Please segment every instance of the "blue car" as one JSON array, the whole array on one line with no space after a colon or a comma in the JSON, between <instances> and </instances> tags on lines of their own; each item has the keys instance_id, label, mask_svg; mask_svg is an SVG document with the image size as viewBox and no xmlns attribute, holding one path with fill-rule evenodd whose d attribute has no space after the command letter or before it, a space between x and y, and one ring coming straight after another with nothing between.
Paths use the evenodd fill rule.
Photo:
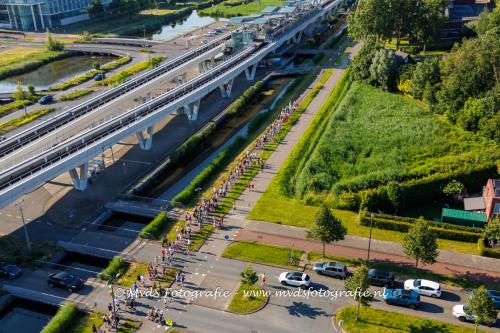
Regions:
<instances>
[{"instance_id":1,"label":"blue car","mask_svg":"<svg viewBox=\"0 0 500 333\"><path fill-rule=\"evenodd\" d=\"M487 290L487 293L494 303L497 309L500 309L500 292L495 290ZM470 299L474 297L474 291L472 290L469 295Z\"/></svg>"},{"instance_id":2,"label":"blue car","mask_svg":"<svg viewBox=\"0 0 500 333\"><path fill-rule=\"evenodd\" d=\"M53 102L53 96L51 95L47 95L42 97L38 100L39 104L49 104Z\"/></svg>"},{"instance_id":3,"label":"blue car","mask_svg":"<svg viewBox=\"0 0 500 333\"><path fill-rule=\"evenodd\" d=\"M95 81L101 81L105 79L105 77L104 73L99 73L95 75L94 78Z\"/></svg>"},{"instance_id":4,"label":"blue car","mask_svg":"<svg viewBox=\"0 0 500 333\"><path fill-rule=\"evenodd\" d=\"M386 289L382 297L385 302L390 305L394 304L395 305L408 306L409 308L416 309L420 304L420 295L416 292L410 290L398 289Z\"/></svg>"}]
</instances>

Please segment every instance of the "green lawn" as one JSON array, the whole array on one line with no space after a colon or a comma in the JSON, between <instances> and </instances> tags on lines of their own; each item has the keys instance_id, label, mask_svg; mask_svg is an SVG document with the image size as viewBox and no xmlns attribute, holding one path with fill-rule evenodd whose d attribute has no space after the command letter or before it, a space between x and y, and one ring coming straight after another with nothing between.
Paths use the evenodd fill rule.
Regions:
<instances>
[{"instance_id":1,"label":"green lawn","mask_svg":"<svg viewBox=\"0 0 500 333\"><path fill-rule=\"evenodd\" d=\"M296 200L290 199L282 199L274 197L267 192L258 200L248 216L249 219L307 228L312 227L314 213L318 208L315 206L308 206ZM369 227L360 225L358 214L350 211L333 209L334 214L340 218L343 224L347 229L349 235L365 237L369 237ZM439 239L438 240L439 249L472 254L476 253L478 244ZM396 231L373 228L372 233L373 239L383 240L397 242L401 242L405 234L401 232Z\"/></svg>"},{"instance_id":2,"label":"green lawn","mask_svg":"<svg viewBox=\"0 0 500 333\"><path fill-rule=\"evenodd\" d=\"M137 275L144 275L144 277L147 273L147 269L148 265L147 263L137 263L135 262L130 264L126 272L121 276L119 278L116 282L117 284L122 286L125 287L132 287L133 283L137 281Z\"/></svg>"},{"instance_id":3,"label":"green lawn","mask_svg":"<svg viewBox=\"0 0 500 333\"><path fill-rule=\"evenodd\" d=\"M129 320L128 319L124 322L119 324L118 333L131 333L135 332L140 328L142 324L141 322Z\"/></svg>"},{"instance_id":4,"label":"green lawn","mask_svg":"<svg viewBox=\"0 0 500 333\"><path fill-rule=\"evenodd\" d=\"M230 244L226 249L222 255L226 258L235 259L257 263L290 268L295 268L299 264L303 251L296 249L281 247L273 245L255 242L239 241Z\"/></svg>"},{"instance_id":5,"label":"green lawn","mask_svg":"<svg viewBox=\"0 0 500 333\"><path fill-rule=\"evenodd\" d=\"M403 332L420 333L442 333L446 332L461 333L471 333L475 330L466 327L410 316L372 308L362 308L360 311L360 320L356 321L356 307L350 306L343 309L337 313L336 320L344 320L342 328L346 333L399 333ZM485 333L481 329L477 332Z\"/></svg>"},{"instance_id":6,"label":"green lawn","mask_svg":"<svg viewBox=\"0 0 500 333\"><path fill-rule=\"evenodd\" d=\"M199 11L199 14L205 16L219 17L223 17L227 18L237 16L243 16L260 13L265 7L270 6L279 6L285 1L281 0L259 0L249 1L248 3L235 6L230 5L234 0L219 3L218 5Z\"/></svg>"},{"instance_id":7,"label":"green lawn","mask_svg":"<svg viewBox=\"0 0 500 333\"><path fill-rule=\"evenodd\" d=\"M243 314L252 312L264 306L267 298L262 293L262 295L258 293L262 290L261 286L244 284L242 283L237 290L228 307L230 311ZM255 292L256 294L246 297L244 293L245 292Z\"/></svg>"},{"instance_id":8,"label":"green lawn","mask_svg":"<svg viewBox=\"0 0 500 333\"><path fill-rule=\"evenodd\" d=\"M198 232L193 234L192 236L191 251L198 251L204 243L210 236L214 229L213 225L203 225L202 229Z\"/></svg>"},{"instance_id":9,"label":"green lawn","mask_svg":"<svg viewBox=\"0 0 500 333\"><path fill-rule=\"evenodd\" d=\"M102 325L103 321L102 319L103 313L94 312L88 313L84 312L80 312L79 317L66 331L65 333L93 333L92 329L94 324L98 328Z\"/></svg>"}]
</instances>

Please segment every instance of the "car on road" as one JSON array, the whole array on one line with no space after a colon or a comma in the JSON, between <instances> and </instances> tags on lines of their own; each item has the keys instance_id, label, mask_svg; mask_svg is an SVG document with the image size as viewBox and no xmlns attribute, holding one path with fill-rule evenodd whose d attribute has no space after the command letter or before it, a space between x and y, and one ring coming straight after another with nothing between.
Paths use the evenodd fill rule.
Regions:
<instances>
[{"instance_id":1,"label":"car on road","mask_svg":"<svg viewBox=\"0 0 500 333\"><path fill-rule=\"evenodd\" d=\"M68 291L73 292L80 290L83 286L83 280L75 275L70 274L66 272L61 272L57 273L53 273L48 276L48 283L50 287L54 288L56 287L68 290Z\"/></svg>"},{"instance_id":2,"label":"car on road","mask_svg":"<svg viewBox=\"0 0 500 333\"><path fill-rule=\"evenodd\" d=\"M370 284L378 286L393 287L394 285L394 274L391 272L389 272L377 269L371 269L369 270L368 271L368 276Z\"/></svg>"},{"instance_id":3,"label":"car on road","mask_svg":"<svg viewBox=\"0 0 500 333\"><path fill-rule=\"evenodd\" d=\"M495 290L487 290L487 292L489 296L493 301L497 309L500 309L500 292ZM474 290L472 290L469 295L470 298L474 297Z\"/></svg>"},{"instance_id":4,"label":"car on road","mask_svg":"<svg viewBox=\"0 0 500 333\"><path fill-rule=\"evenodd\" d=\"M409 279L404 282L404 289L414 291L421 295L437 298L441 297L441 289L439 283L433 281L422 279Z\"/></svg>"},{"instance_id":5,"label":"car on road","mask_svg":"<svg viewBox=\"0 0 500 333\"><path fill-rule=\"evenodd\" d=\"M323 275L344 279L349 275L349 273L346 265L334 262L319 262L314 264L313 269L316 273Z\"/></svg>"},{"instance_id":6,"label":"car on road","mask_svg":"<svg viewBox=\"0 0 500 333\"><path fill-rule=\"evenodd\" d=\"M46 95L42 97L38 100L38 103L43 105L45 104L49 104L53 102L53 96L51 95Z\"/></svg>"},{"instance_id":7,"label":"car on road","mask_svg":"<svg viewBox=\"0 0 500 333\"><path fill-rule=\"evenodd\" d=\"M0 276L10 279L14 279L18 277L22 274L22 270L18 266L11 264L6 263L2 263L1 265L0 263Z\"/></svg>"},{"instance_id":8,"label":"car on road","mask_svg":"<svg viewBox=\"0 0 500 333\"><path fill-rule=\"evenodd\" d=\"M416 309L420 304L420 295L416 292L411 290L399 289L386 289L382 295L382 299L389 305L395 305L408 306L409 308Z\"/></svg>"},{"instance_id":9,"label":"car on road","mask_svg":"<svg viewBox=\"0 0 500 333\"><path fill-rule=\"evenodd\" d=\"M94 76L94 81L101 81L105 79L105 74L103 73L99 73Z\"/></svg>"},{"instance_id":10,"label":"car on road","mask_svg":"<svg viewBox=\"0 0 500 333\"><path fill-rule=\"evenodd\" d=\"M470 322L475 322L476 318L476 316L472 314L472 312L468 306L463 304L457 304L459 305L455 305L452 309L452 314L459 320L463 322L467 321ZM487 326L494 326L496 322L496 317L488 320L486 323Z\"/></svg>"},{"instance_id":11,"label":"car on road","mask_svg":"<svg viewBox=\"0 0 500 333\"><path fill-rule=\"evenodd\" d=\"M293 286L300 287L304 289L308 287L310 285L311 281L311 280L310 276L304 273L298 272L284 272L279 275L279 280L282 285L288 285Z\"/></svg>"}]
</instances>

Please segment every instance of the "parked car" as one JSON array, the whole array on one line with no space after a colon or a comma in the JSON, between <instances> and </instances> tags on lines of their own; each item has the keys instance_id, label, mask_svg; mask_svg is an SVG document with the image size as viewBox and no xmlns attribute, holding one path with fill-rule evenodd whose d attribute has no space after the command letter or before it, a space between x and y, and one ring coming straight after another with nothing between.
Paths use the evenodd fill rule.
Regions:
<instances>
[{"instance_id":1,"label":"parked car","mask_svg":"<svg viewBox=\"0 0 500 333\"><path fill-rule=\"evenodd\" d=\"M48 276L48 283L51 288L57 287L68 290L68 291L73 292L80 290L83 286L83 280L75 275L70 274L66 272L61 272L57 273L53 273Z\"/></svg>"},{"instance_id":2,"label":"parked car","mask_svg":"<svg viewBox=\"0 0 500 333\"><path fill-rule=\"evenodd\" d=\"M457 304L459 305L455 305L452 309L452 314L458 319L463 322L467 321L471 322L475 322L476 318L476 316L472 314L472 313L468 306L463 304ZM494 326L496 322L496 316L495 318L491 318L486 324L488 326Z\"/></svg>"},{"instance_id":3,"label":"parked car","mask_svg":"<svg viewBox=\"0 0 500 333\"><path fill-rule=\"evenodd\" d=\"M95 75L94 78L95 81L101 81L105 79L105 74L103 73L99 73Z\"/></svg>"},{"instance_id":4,"label":"parked car","mask_svg":"<svg viewBox=\"0 0 500 333\"><path fill-rule=\"evenodd\" d=\"M43 105L45 104L49 104L53 102L53 96L51 95L46 95L42 97L38 100L38 103Z\"/></svg>"},{"instance_id":5,"label":"parked car","mask_svg":"<svg viewBox=\"0 0 500 333\"><path fill-rule=\"evenodd\" d=\"M297 272L284 272L279 275L279 280L282 285L288 285L293 286L300 287L304 289L308 287L310 285L311 281L311 280L308 274Z\"/></svg>"},{"instance_id":6,"label":"parked car","mask_svg":"<svg viewBox=\"0 0 500 333\"><path fill-rule=\"evenodd\" d=\"M368 272L368 276L370 284L374 285L379 286L391 287L394 286L394 274L391 272L387 272L382 270L376 269L370 269Z\"/></svg>"},{"instance_id":7,"label":"parked car","mask_svg":"<svg viewBox=\"0 0 500 333\"><path fill-rule=\"evenodd\" d=\"M439 283L433 281L422 279L411 279L404 282L404 289L411 290L416 292L421 295L437 298L441 297L441 289Z\"/></svg>"},{"instance_id":8,"label":"parked car","mask_svg":"<svg viewBox=\"0 0 500 333\"><path fill-rule=\"evenodd\" d=\"M416 292L411 290L399 289L386 289L382 297L385 302L389 305L397 305L408 306L409 308L416 309L420 304L420 295Z\"/></svg>"},{"instance_id":9,"label":"parked car","mask_svg":"<svg viewBox=\"0 0 500 333\"><path fill-rule=\"evenodd\" d=\"M349 273L346 265L334 262L319 262L314 264L313 269L316 273L333 277L344 279L349 275Z\"/></svg>"},{"instance_id":10,"label":"parked car","mask_svg":"<svg viewBox=\"0 0 500 333\"><path fill-rule=\"evenodd\" d=\"M6 263L2 263L1 265L0 263L0 276L5 277L9 279L14 279L18 277L22 274L22 270L18 266L11 264Z\"/></svg>"},{"instance_id":11,"label":"parked car","mask_svg":"<svg viewBox=\"0 0 500 333\"><path fill-rule=\"evenodd\" d=\"M493 301L497 309L500 309L500 292L495 290L487 290L487 292L490 297ZM474 295L474 293L473 289L469 295L471 297L475 296Z\"/></svg>"}]
</instances>

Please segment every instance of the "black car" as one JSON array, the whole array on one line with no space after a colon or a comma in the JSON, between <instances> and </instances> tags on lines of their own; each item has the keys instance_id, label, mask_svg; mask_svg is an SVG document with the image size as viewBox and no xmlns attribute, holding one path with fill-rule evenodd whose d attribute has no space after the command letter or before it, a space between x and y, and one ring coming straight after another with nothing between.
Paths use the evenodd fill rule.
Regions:
<instances>
[{"instance_id":1,"label":"black car","mask_svg":"<svg viewBox=\"0 0 500 333\"><path fill-rule=\"evenodd\" d=\"M21 269L17 266L12 264L4 263L0 265L0 276L5 277L9 279L13 279L19 277L22 273Z\"/></svg>"},{"instance_id":2,"label":"black car","mask_svg":"<svg viewBox=\"0 0 500 333\"><path fill-rule=\"evenodd\" d=\"M368 275L370 284L378 286L382 286L391 287L394 285L394 276L392 272L388 272L376 269L371 269L368 271Z\"/></svg>"},{"instance_id":3,"label":"black car","mask_svg":"<svg viewBox=\"0 0 500 333\"><path fill-rule=\"evenodd\" d=\"M83 286L83 280L80 278L71 274L64 272L57 273L53 273L48 276L48 283L51 288L57 287L68 290L68 291L73 292L80 290Z\"/></svg>"}]
</instances>

